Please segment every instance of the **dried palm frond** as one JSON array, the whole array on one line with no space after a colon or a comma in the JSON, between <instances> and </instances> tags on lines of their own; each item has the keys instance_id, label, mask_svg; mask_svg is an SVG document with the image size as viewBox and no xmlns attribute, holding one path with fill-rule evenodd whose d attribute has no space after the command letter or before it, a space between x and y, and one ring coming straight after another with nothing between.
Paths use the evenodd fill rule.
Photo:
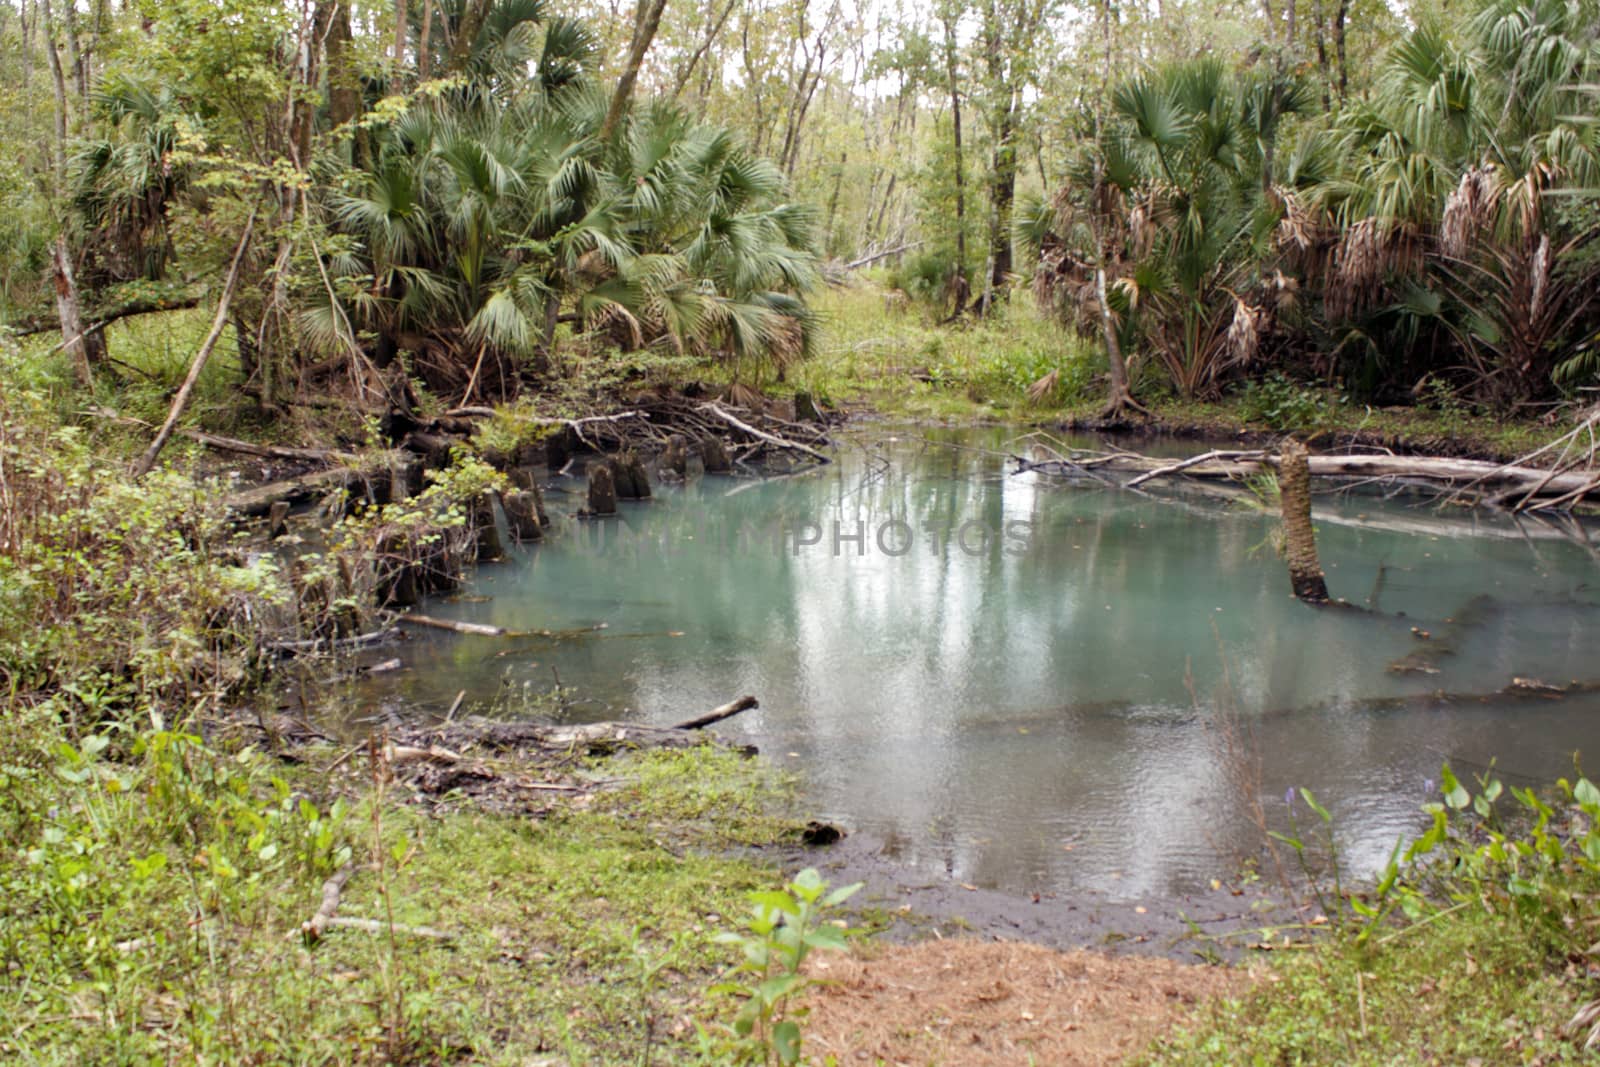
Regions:
<instances>
[{"instance_id":1,"label":"dried palm frond","mask_svg":"<svg viewBox=\"0 0 1600 1067\"><path fill-rule=\"evenodd\" d=\"M1246 363L1254 359L1259 347L1262 312L1248 304L1241 297L1235 296L1233 314L1226 333L1226 345L1232 365Z\"/></svg>"},{"instance_id":2,"label":"dried palm frond","mask_svg":"<svg viewBox=\"0 0 1600 1067\"><path fill-rule=\"evenodd\" d=\"M1441 248L1446 255L1462 259L1482 231L1493 219L1500 191L1499 170L1492 164L1468 168L1463 174L1456 189L1447 196L1440 232Z\"/></svg>"},{"instance_id":3,"label":"dried palm frond","mask_svg":"<svg viewBox=\"0 0 1600 1067\"><path fill-rule=\"evenodd\" d=\"M1059 370L1052 370L1030 385L1027 390L1027 396L1032 403L1041 403L1056 392L1060 379Z\"/></svg>"},{"instance_id":4,"label":"dried palm frond","mask_svg":"<svg viewBox=\"0 0 1600 1067\"><path fill-rule=\"evenodd\" d=\"M1538 319L1542 310L1550 276L1550 245L1548 236L1541 234L1530 264L1530 293L1528 317L1534 320Z\"/></svg>"},{"instance_id":5,"label":"dried palm frond","mask_svg":"<svg viewBox=\"0 0 1600 1067\"><path fill-rule=\"evenodd\" d=\"M733 405L755 411L765 410L766 401L760 392L741 383L735 383L730 388L728 396L729 400Z\"/></svg>"},{"instance_id":6,"label":"dried palm frond","mask_svg":"<svg viewBox=\"0 0 1600 1067\"><path fill-rule=\"evenodd\" d=\"M1282 208L1282 214L1273 236L1274 247L1278 250L1294 249L1303 252L1311 247L1319 229L1315 218L1301 196L1293 191L1274 186L1273 191Z\"/></svg>"},{"instance_id":7,"label":"dried palm frond","mask_svg":"<svg viewBox=\"0 0 1600 1067\"><path fill-rule=\"evenodd\" d=\"M1563 1028L1568 1037L1577 1037L1587 1028L1588 1034L1583 1047L1587 1051L1600 1046L1600 999L1585 1004Z\"/></svg>"}]
</instances>

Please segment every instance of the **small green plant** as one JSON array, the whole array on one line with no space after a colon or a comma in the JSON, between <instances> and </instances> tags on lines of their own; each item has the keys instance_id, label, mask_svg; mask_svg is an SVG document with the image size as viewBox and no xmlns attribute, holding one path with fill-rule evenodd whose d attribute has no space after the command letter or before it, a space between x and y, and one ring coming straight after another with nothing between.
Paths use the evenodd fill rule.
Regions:
<instances>
[{"instance_id":1,"label":"small green plant","mask_svg":"<svg viewBox=\"0 0 1600 1067\"><path fill-rule=\"evenodd\" d=\"M728 932L718 936L718 942L739 946L744 958L733 968L734 979L712 986L710 994L740 997L744 1001L731 1027L735 1039L727 1050L735 1062L790 1065L800 1062L801 1025L806 1009L794 1005L798 995L813 982L802 973L803 962L813 949L842 949L851 931L846 925L827 920L824 915L860 890L860 883L832 890L815 869L807 868L781 890L751 893L752 915L744 921L745 932Z\"/></svg>"},{"instance_id":2,"label":"small green plant","mask_svg":"<svg viewBox=\"0 0 1600 1067\"><path fill-rule=\"evenodd\" d=\"M1249 422L1263 424L1276 431L1310 430L1320 425L1328 405L1327 399L1316 391L1297 384L1282 374L1276 372L1266 377L1246 383L1240 395L1239 413Z\"/></svg>"}]
</instances>

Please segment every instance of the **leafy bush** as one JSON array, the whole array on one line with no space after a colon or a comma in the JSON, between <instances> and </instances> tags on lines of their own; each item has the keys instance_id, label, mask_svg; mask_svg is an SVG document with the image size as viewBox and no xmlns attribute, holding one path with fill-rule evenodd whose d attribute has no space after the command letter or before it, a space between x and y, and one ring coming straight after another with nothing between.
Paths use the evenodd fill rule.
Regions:
<instances>
[{"instance_id":1,"label":"leafy bush","mask_svg":"<svg viewBox=\"0 0 1600 1067\"><path fill-rule=\"evenodd\" d=\"M1262 379L1247 382L1240 393L1239 412L1248 422L1263 424L1277 431L1301 431L1313 429L1325 419L1329 405L1326 395L1316 390L1299 385L1280 373L1276 372Z\"/></svg>"}]
</instances>

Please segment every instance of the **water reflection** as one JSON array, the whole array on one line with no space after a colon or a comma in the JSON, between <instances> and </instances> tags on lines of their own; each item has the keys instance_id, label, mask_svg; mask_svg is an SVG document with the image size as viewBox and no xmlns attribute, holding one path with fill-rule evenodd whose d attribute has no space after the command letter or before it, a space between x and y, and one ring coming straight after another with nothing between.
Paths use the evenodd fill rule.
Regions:
<instances>
[{"instance_id":1,"label":"water reflection","mask_svg":"<svg viewBox=\"0 0 1600 1067\"><path fill-rule=\"evenodd\" d=\"M1005 473L1005 434L916 432L847 449L840 463L806 475L760 483L712 477L669 488L615 522L577 523L509 565L483 569L474 585L489 601L430 606L429 611L523 630L606 624L591 640L499 642L478 638L424 639L405 653L411 672L379 683L443 705L460 687L485 700L501 686L560 679L599 700L584 715L669 720L749 691L763 706L727 729L804 771L820 813L888 839L912 861L967 881L1018 890L1097 888L1119 897L1191 889L1230 869L1231 857L1255 839L1242 822L1209 723L1213 697L1226 678L1234 706L1254 723L1266 796L1280 799L1287 785L1312 787L1336 813L1353 861L1375 865L1415 818L1424 783L1448 756L1468 769L1496 757L1507 771L1541 780L1570 769L1572 753L1600 743L1600 699L1373 711L1362 701L1431 691L1492 692L1515 676L1596 680L1594 556L1581 545L1475 518L1447 518L1370 499L1319 503L1320 542L1333 593L1358 602L1375 595L1384 615L1316 611L1294 602L1271 542L1274 521L1258 510L1194 500L1181 503ZM1441 633L1472 596L1487 594L1494 608L1429 675L1394 674L1386 668L1418 646L1412 627Z\"/></svg>"}]
</instances>

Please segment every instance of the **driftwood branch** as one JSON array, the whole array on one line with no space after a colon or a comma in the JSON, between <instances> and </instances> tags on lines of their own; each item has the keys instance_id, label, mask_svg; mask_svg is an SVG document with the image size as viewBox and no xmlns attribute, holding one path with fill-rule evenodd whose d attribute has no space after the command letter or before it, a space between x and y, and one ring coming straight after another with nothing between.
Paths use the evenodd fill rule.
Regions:
<instances>
[{"instance_id":1,"label":"driftwood branch","mask_svg":"<svg viewBox=\"0 0 1600 1067\"><path fill-rule=\"evenodd\" d=\"M1478 499L1489 504L1528 494L1527 509L1569 507L1592 495L1600 495L1600 477L1590 470L1563 471L1454 458L1383 454L1309 455L1308 472L1313 479L1324 478L1412 481L1454 491L1458 498L1474 490ZM1279 468L1280 456L1264 451L1213 451L1179 461L1127 453L1091 456L1061 454L1045 460L1019 460L1018 473L1029 470L1053 470L1082 474L1091 465L1099 471L1136 475L1123 484L1135 489L1155 479L1176 476L1203 479L1240 480Z\"/></svg>"},{"instance_id":2,"label":"driftwood branch","mask_svg":"<svg viewBox=\"0 0 1600 1067\"><path fill-rule=\"evenodd\" d=\"M328 651L351 650L367 647L398 637L398 630L391 627L347 638L331 639L309 639L272 642L265 646L267 650L285 656Z\"/></svg>"},{"instance_id":3,"label":"driftwood branch","mask_svg":"<svg viewBox=\"0 0 1600 1067\"><path fill-rule=\"evenodd\" d=\"M397 615L397 621L406 624L476 636L509 636L512 632L503 627L452 620L442 619L420 614Z\"/></svg>"},{"instance_id":4,"label":"driftwood branch","mask_svg":"<svg viewBox=\"0 0 1600 1067\"><path fill-rule=\"evenodd\" d=\"M672 729L689 731L701 729L732 717L744 711L760 707L756 697L747 695L715 709L704 715L676 724Z\"/></svg>"},{"instance_id":5,"label":"driftwood branch","mask_svg":"<svg viewBox=\"0 0 1600 1067\"><path fill-rule=\"evenodd\" d=\"M339 466L267 484L226 497L225 503L229 511L240 517L258 517L267 515L275 502L300 503L323 495L333 490L358 488L373 481L389 478L398 453L386 453L373 456L362 466Z\"/></svg>"},{"instance_id":6,"label":"driftwood branch","mask_svg":"<svg viewBox=\"0 0 1600 1067\"><path fill-rule=\"evenodd\" d=\"M782 449L794 450L810 456L824 464L832 462L828 456L806 445L777 436L758 429L743 421L713 403L703 404L701 409L716 416L747 435Z\"/></svg>"}]
</instances>

